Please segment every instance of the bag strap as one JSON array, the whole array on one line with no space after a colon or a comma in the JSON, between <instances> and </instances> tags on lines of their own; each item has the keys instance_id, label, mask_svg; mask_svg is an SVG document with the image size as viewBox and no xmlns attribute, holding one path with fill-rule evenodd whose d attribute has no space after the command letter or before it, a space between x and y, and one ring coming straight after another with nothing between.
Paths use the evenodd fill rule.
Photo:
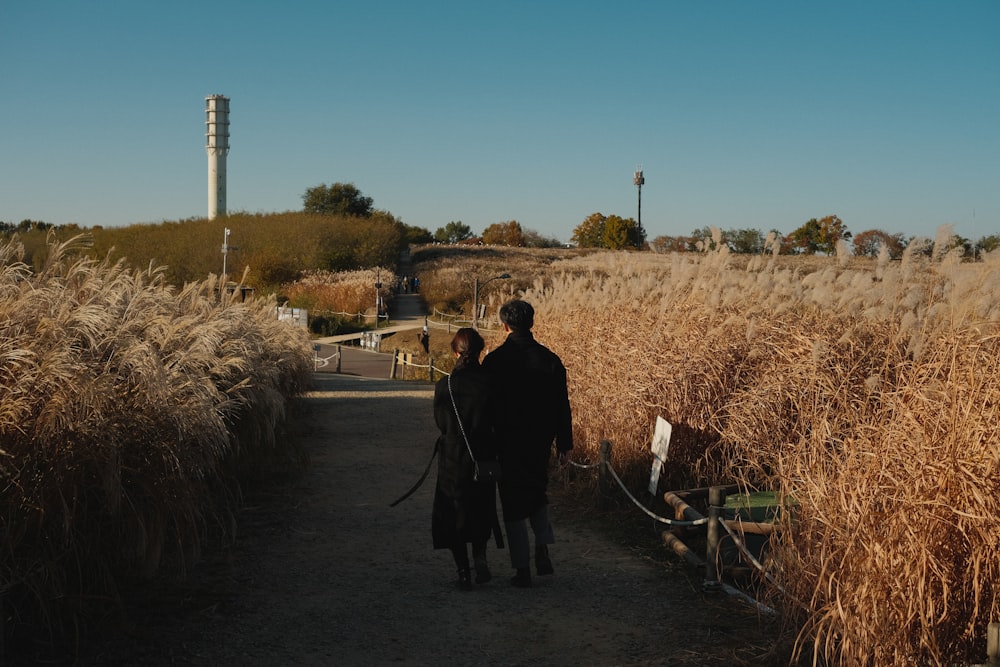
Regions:
<instances>
[{"instance_id":1,"label":"bag strap","mask_svg":"<svg viewBox=\"0 0 1000 667\"><path fill-rule=\"evenodd\" d=\"M473 453L468 439L465 432L452 391L451 384L451 375L449 375L447 381L449 393L455 414L459 427L473 463L477 463L476 459Z\"/></svg>"},{"instance_id":2,"label":"bag strap","mask_svg":"<svg viewBox=\"0 0 1000 667\"><path fill-rule=\"evenodd\" d=\"M414 486L399 498L388 506L393 507L397 505L414 493L422 484L428 475L432 464L438 450L438 446L435 442L435 447L426 467L423 473Z\"/></svg>"}]
</instances>

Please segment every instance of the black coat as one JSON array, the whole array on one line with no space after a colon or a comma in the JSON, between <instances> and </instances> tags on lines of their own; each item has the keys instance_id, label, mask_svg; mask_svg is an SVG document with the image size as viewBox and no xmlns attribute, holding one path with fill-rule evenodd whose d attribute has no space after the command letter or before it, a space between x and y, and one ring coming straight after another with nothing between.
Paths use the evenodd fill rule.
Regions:
<instances>
[{"instance_id":1,"label":"black coat","mask_svg":"<svg viewBox=\"0 0 1000 667\"><path fill-rule=\"evenodd\" d=\"M484 358L483 366L493 378L501 408L500 435L500 458L503 468L503 478L500 483L500 494L505 521L525 519L547 502L548 468L553 442L560 453L573 448L571 410L568 395L566 370L558 356L536 341L530 332L513 331L507 337L505 342Z\"/></svg>"},{"instance_id":2,"label":"black coat","mask_svg":"<svg viewBox=\"0 0 1000 667\"><path fill-rule=\"evenodd\" d=\"M441 433L437 441L438 453L438 471L432 516L432 533L434 548L448 548L467 543L485 542L498 524L496 508L496 484L473 481L473 462L455 414L446 377L435 384L434 412L435 420ZM468 366L457 370L451 376L452 393L462 420L462 425L477 459L497 458L496 426L497 418L497 405L489 378L480 366Z\"/></svg>"}]
</instances>

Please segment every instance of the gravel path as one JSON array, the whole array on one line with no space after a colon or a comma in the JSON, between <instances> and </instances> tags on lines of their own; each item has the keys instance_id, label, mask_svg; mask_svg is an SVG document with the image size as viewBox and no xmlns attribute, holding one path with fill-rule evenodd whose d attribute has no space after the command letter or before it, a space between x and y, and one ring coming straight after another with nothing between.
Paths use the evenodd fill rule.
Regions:
<instances>
[{"instance_id":1,"label":"gravel path","mask_svg":"<svg viewBox=\"0 0 1000 667\"><path fill-rule=\"evenodd\" d=\"M704 596L695 578L681 569L655 564L610 541L570 501L554 498L552 510L557 539L552 551L556 576L536 578L533 589L512 588L507 551L490 550L494 581L468 593L457 590L450 553L431 549L429 524L434 472L413 496L393 509L388 504L411 486L423 470L437 436L432 417L432 386L316 373L316 385L296 415L295 431L310 454L310 467L292 480L249 497L236 544L225 558L207 561L167 595L136 605L128 634L101 647L82 664L204 665L731 665L758 641L753 635L759 620L732 599Z\"/></svg>"}]
</instances>

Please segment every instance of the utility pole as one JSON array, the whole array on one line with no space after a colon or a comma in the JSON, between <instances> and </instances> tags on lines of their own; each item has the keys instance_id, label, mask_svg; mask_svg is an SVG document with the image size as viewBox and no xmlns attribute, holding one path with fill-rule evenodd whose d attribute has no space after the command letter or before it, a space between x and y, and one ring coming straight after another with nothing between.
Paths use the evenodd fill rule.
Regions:
<instances>
[{"instance_id":1,"label":"utility pole","mask_svg":"<svg viewBox=\"0 0 1000 667\"><path fill-rule=\"evenodd\" d=\"M228 243L228 239L232 231L227 227L224 231L224 240L222 245L223 265L222 272L223 288L227 280L227 255L230 248Z\"/></svg>"},{"instance_id":2,"label":"utility pole","mask_svg":"<svg viewBox=\"0 0 1000 667\"><path fill-rule=\"evenodd\" d=\"M380 277L381 268L377 266L376 271L375 294L375 305L376 309L375 318L375 329L378 329L381 306L381 297L380 292L382 285Z\"/></svg>"},{"instance_id":3,"label":"utility pole","mask_svg":"<svg viewBox=\"0 0 1000 667\"><path fill-rule=\"evenodd\" d=\"M644 236L641 220L641 188L645 181L641 165L639 167L635 172L633 181L637 188L638 193L637 234L636 245L637 249L641 249Z\"/></svg>"},{"instance_id":4,"label":"utility pole","mask_svg":"<svg viewBox=\"0 0 1000 667\"><path fill-rule=\"evenodd\" d=\"M487 279L480 284L478 277L474 277L474 292L473 305L472 328L478 330L479 310L479 297L480 289L492 280L499 280L510 279L511 275L508 273L503 273L503 274Z\"/></svg>"}]
</instances>

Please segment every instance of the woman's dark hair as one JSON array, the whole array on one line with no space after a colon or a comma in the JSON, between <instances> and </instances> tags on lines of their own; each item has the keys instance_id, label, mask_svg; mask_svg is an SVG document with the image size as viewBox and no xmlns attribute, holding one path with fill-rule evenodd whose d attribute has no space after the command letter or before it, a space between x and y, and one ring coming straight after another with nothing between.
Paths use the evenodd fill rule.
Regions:
<instances>
[{"instance_id":1,"label":"woman's dark hair","mask_svg":"<svg viewBox=\"0 0 1000 667\"><path fill-rule=\"evenodd\" d=\"M466 366L475 366L479 365L479 359L482 352L485 347L485 342L481 335L473 328L466 327L458 330L451 342L451 350L459 355L455 365L456 369Z\"/></svg>"},{"instance_id":2,"label":"woman's dark hair","mask_svg":"<svg viewBox=\"0 0 1000 667\"><path fill-rule=\"evenodd\" d=\"M501 321L514 331L526 332L531 330L534 322L534 310L530 303L518 299L514 299L502 305L499 312Z\"/></svg>"}]
</instances>

